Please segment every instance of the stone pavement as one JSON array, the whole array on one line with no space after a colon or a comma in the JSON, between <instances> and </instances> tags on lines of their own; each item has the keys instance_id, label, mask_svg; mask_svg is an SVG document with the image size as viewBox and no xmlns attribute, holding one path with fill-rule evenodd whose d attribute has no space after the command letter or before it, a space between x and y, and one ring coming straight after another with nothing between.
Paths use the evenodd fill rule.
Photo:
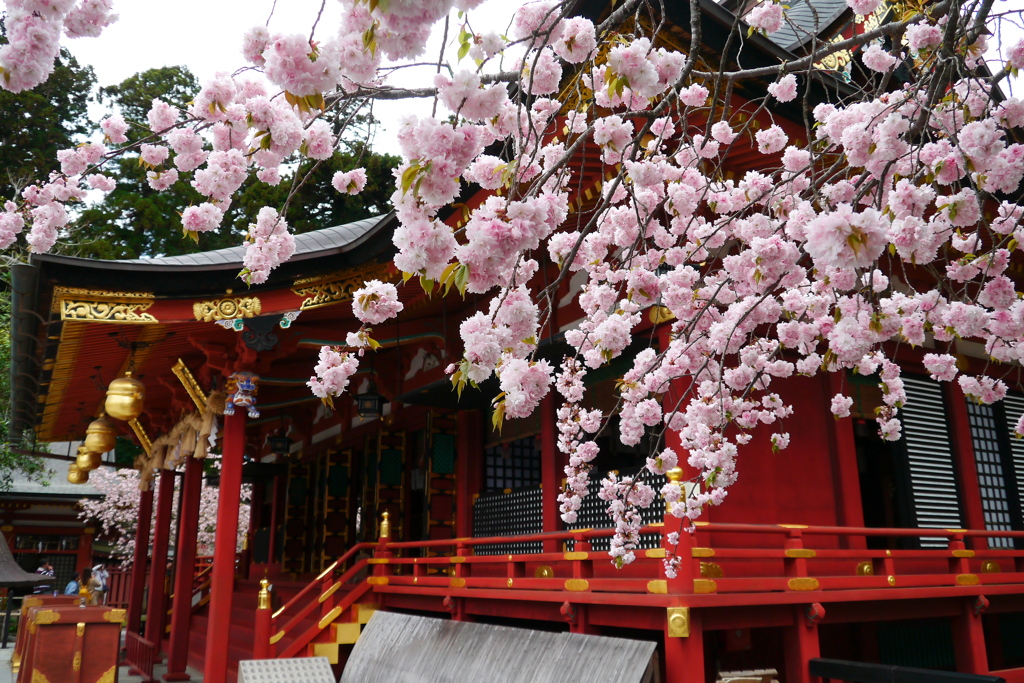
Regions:
<instances>
[{"instance_id":1,"label":"stone pavement","mask_svg":"<svg viewBox=\"0 0 1024 683\"><path fill-rule=\"evenodd\" d=\"M0 683L14 683L14 678L11 669L11 659L13 652L13 642L9 642L7 649L0 649ZM143 677L129 675L126 665L119 668L119 674L118 679L119 683L142 683ZM203 678L201 674L190 668L189 667L188 672L191 676L191 680L195 683L202 683ZM154 670L154 678L160 680L161 676L166 672L166 666L161 664L156 666Z\"/></svg>"}]
</instances>

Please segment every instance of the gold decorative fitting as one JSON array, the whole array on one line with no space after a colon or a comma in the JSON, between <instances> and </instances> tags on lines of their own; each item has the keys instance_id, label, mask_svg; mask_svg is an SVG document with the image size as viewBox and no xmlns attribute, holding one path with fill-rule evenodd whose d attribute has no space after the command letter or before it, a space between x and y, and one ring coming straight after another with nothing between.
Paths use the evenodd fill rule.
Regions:
<instances>
[{"instance_id":1,"label":"gold decorative fitting","mask_svg":"<svg viewBox=\"0 0 1024 683\"><path fill-rule=\"evenodd\" d=\"M645 551L645 557L653 559L663 559L667 556L666 549L662 548L657 548L655 549L650 549Z\"/></svg>"},{"instance_id":2,"label":"gold decorative fitting","mask_svg":"<svg viewBox=\"0 0 1024 683\"><path fill-rule=\"evenodd\" d=\"M73 671L77 672L81 669L82 654L80 651L76 651L73 658Z\"/></svg>"},{"instance_id":3,"label":"gold decorative fitting","mask_svg":"<svg viewBox=\"0 0 1024 683\"><path fill-rule=\"evenodd\" d=\"M949 533L960 534L965 533L969 530L963 529L958 529L952 528L943 530Z\"/></svg>"},{"instance_id":4,"label":"gold decorative fitting","mask_svg":"<svg viewBox=\"0 0 1024 683\"><path fill-rule=\"evenodd\" d=\"M588 552L576 551L564 553L564 559L568 561L571 560L585 560L589 558Z\"/></svg>"},{"instance_id":5,"label":"gold decorative fitting","mask_svg":"<svg viewBox=\"0 0 1024 683\"><path fill-rule=\"evenodd\" d=\"M338 582L333 584L325 591L319 596L318 601L319 603L323 603L325 601L338 590L341 588L341 584L342 583Z\"/></svg>"},{"instance_id":6,"label":"gold decorative fitting","mask_svg":"<svg viewBox=\"0 0 1024 683\"><path fill-rule=\"evenodd\" d=\"M675 318L675 316L669 308L664 306L657 305L651 307L649 314L649 320L655 325L669 322Z\"/></svg>"},{"instance_id":7,"label":"gold decorative fitting","mask_svg":"<svg viewBox=\"0 0 1024 683\"><path fill-rule=\"evenodd\" d=\"M258 297L230 297L218 300L198 301L193 304L193 313L196 321L205 322L213 322L221 320L231 320L241 318L252 318L260 315L262 311L262 303Z\"/></svg>"},{"instance_id":8,"label":"gold decorative fitting","mask_svg":"<svg viewBox=\"0 0 1024 683\"><path fill-rule=\"evenodd\" d=\"M863 561L858 563L856 567L855 574L858 576L874 576L874 569L872 561Z\"/></svg>"},{"instance_id":9,"label":"gold decorative fitting","mask_svg":"<svg viewBox=\"0 0 1024 683\"><path fill-rule=\"evenodd\" d=\"M465 557L461 556L451 556L453 557L449 557L449 562L454 564L459 563L464 563L466 559Z\"/></svg>"},{"instance_id":10,"label":"gold decorative fitting","mask_svg":"<svg viewBox=\"0 0 1024 683\"><path fill-rule=\"evenodd\" d=\"M816 578L802 577L793 578L788 581L788 588L793 591L807 591L818 590L819 586L819 582Z\"/></svg>"},{"instance_id":11,"label":"gold decorative fitting","mask_svg":"<svg viewBox=\"0 0 1024 683\"><path fill-rule=\"evenodd\" d=\"M514 582L512 578L508 578L506 583L508 588L513 588Z\"/></svg>"},{"instance_id":12,"label":"gold decorative fitting","mask_svg":"<svg viewBox=\"0 0 1024 683\"><path fill-rule=\"evenodd\" d=\"M297 280L293 283L292 293L305 298L299 306L302 311L351 300L355 291L361 287L367 280L374 279L385 281L390 279L388 264L376 264L369 268L350 269L322 276Z\"/></svg>"},{"instance_id":13,"label":"gold decorative fitting","mask_svg":"<svg viewBox=\"0 0 1024 683\"><path fill-rule=\"evenodd\" d=\"M975 574L961 574L956 576L955 583L960 586L972 586L980 584L980 578Z\"/></svg>"},{"instance_id":14,"label":"gold decorative fitting","mask_svg":"<svg viewBox=\"0 0 1024 683\"><path fill-rule=\"evenodd\" d=\"M142 414L145 395L145 388L142 382L128 375L113 379L107 389L104 409L108 415L118 420L127 421L133 420Z\"/></svg>"},{"instance_id":15,"label":"gold decorative fitting","mask_svg":"<svg viewBox=\"0 0 1024 683\"><path fill-rule=\"evenodd\" d=\"M145 312L154 304L154 295L150 293L138 293L90 290L75 288L55 287L53 312L59 311L62 320L101 322L120 324L150 324L159 322L153 315Z\"/></svg>"},{"instance_id":16,"label":"gold decorative fitting","mask_svg":"<svg viewBox=\"0 0 1024 683\"><path fill-rule=\"evenodd\" d=\"M76 637L80 637L84 636L85 628L85 623L80 622L76 624Z\"/></svg>"},{"instance_id":17,"label":"gold decorative fitting","mask_svg":"<svg viewBox=\"0 0 1024 683\"><path fill-rule=\"evenodd\" d=\"M68 482L72 484L83 484L87 482L89 476L88 471L81 470L76 463L70 463L67 478Z\"/></svg>"},{"instance_id":18,"label":"gold decorative fitting","mask_svg":"<svg viewBox=\"0 0 1024 683\"><path fill-rule=\"evenodd\" d=\"M382 520L380 526L380 538L390 538L390 529L389 512L385 510L382 515Z\"/></svg>"},{"instance_id":19,"label":"gold decorative fitting","mask_svg":"<svg viewBox=\"0 0 1024 683\"><path fill-rule=\"evenodd\" d=\"M141 445L148 455L152 455L152 443L148 435L142 425L139 423L137 419L131 419L128 423L139 440Z\"/></svg>"},{"instance_id":20,"label":"gold decorative fitting","mask_svg":"<svg viewBox=\"0 0 1024 683\"><path fill-rule=\"evenodd\" d=\"M885 550L887 558L888 557L892 557L892 555L891 550Z\"/></svg>"},{"instance_id":21,"label":"gold decorative fitting","mask_svg":"<svg viewBox=\"0 0 1024 683\"><path fill-rule=\"evenodd\" d=\"M103 613L103 619L108 622L113 623L122 623L126 621L127 613L127 609L112 609Z\"/></svg>"},{"instance_id":22,"label":"gold decorative fitting","mask_svg":"<svg viewBox=\"0 0 1024 683\"><path fill-rule=\"evenodd\" d=\"M172 373L177 377L200 412L206 411L207 398L189 369L179 357L177 362L171 369Z\"/></svg>"},{"instance_id":23,"label":"gold decorative fitting","mask_svg":"<svg viewBox=\"0 0 1024 683\"><path fill-rule=\"evenodd\" d=\"M952 551L952 556L958 558L973 558L975 555L975 551L971 550L959 549Z\"/></svg>"},{"instance_id":24,"label":"gold decorative fitting","mask_svg":"<svg viewBox=\"0 0 1024 683\"><path fill-rule=\"evenodd\" d=\"M694 585L694 593L701 594L717 593L717 583L711 579L701 579L694 579L693 583Z\"/></svg>"},{"instance_id":25,"label":"gold decorative fitting","mask_svg":"<svg viewBox=\"0 0 1024 683\"><path fill-rule=\"evenodd\" d=\"M807 559L816 557L816 551L812 549L794 548L790 548L784 550L784 556L787 558L803 558Z\"/></svg>"},{"instance_id":26,"label":"gold decorative fitting","mask_svg":"<svg viewBox=\"0 0 1024 683\"><path fill-rule=\"evenodd\" d=\"M271 609L271 601L270 584L267 578L265 578L260 581L260 589L258 593L258 609L263 610L267 610Z\"/></svg>"},{"instance_id":27,"label":"gold decorative fitting","mask_svg":"<svg viewBox=\"0 0 1024 683\"><path fill-rule=\"evenodd\" d=\"M669 607L667 610L667 633L668 637L682 638L690 636L690 616L688 607Z\"/></svg>"},{"instance_id":28,"label":"gold decorative fitting","mask_svg":"<svg viewBox=\"0 0 1024 683\"><path fill-rule=\"evenodd\" d=\"M534 574L535 578L540 578L547 579L554 578L554 574L553 570L550 566L546 565L540 565L535 569Z\"/></svg>"},{"instance_id":29,"label":"gold decorative fitting","mask_svg":"<svg viewBox=\"0 0 1024 683\"><path fill-rule=\"evenodd\" d=\"M115 426L110 420L105 417L101 417L92 421L88 426L86 430L86 437L84 441L84 447L89 453L100 454L107 453L114 448L116 442L117 430ZM83 467L80 461L78 466Z\"/></svg>"},{"instance_id":30,"label":"gold decorative fitting","mask_svg":"<svg viewBox=\"0 0 1024 683\"><path fill-rule=\"evenodd\" d=\"M269 638L269 642L271 645L275 644L281 640L285 635L285 631L281 630Z\"/></svg>"},{"instance_id":31,"label":"gold decorative fitting","mask_svg":"<svg viewBox=\"0 0 1024 683\"><path fill-rule=\"evenodd\" d=\"M105 672L97 679L96 683L115 683L117 669L116 665L110 668Z\"/></svg>"},{"instance_id":32,"label":"gold decorative fitting","mask_svg":"<svg viewBox=\"0 0 1024 683\"><path fill-rule=\"evenodd\" d=\"M666 476L669 482L677 482L682 479L683 471L681 467L675 467L666 472Z\"/></svg>"},{"instance_id":33,"label":"gold decorative fitting","mask_svg":"<svg viewBox=\"0 0 1024 683\"><path fill-rule=\"evenodd\" d=\"M367 583L371 585L388 585L389 577L385 576L371 576L367 578Z\"/></svg>"},{"instance_id":34,"label":"gold decorative fitting","mask_svg":"<svg viewBox=\"0 0 1024 683\"><path fill-rule=\"evenodd\" d=\"M891 575L887 577L887 582L890 587L895 587L896 585L896 577Z\"/></svg>"},{"instance_id":35,"label":"gold decorative fitting","mask_svg":"<svg viewBox=\"0 0 1024 683\"><path fill-rule=\"evenodd\" d=\"M590 587L588 581L584 579L569 579L565 581L564 587L566 591L579 592L588 591Z\"/></svg>"},{"instance_id":36,"label":"gold decorative fitting","mask_svg":"<svg viewBox=\"0 0 1024 683\"><path fill-rule=\"evenodd\" d=\"M782 528L793 529L807 529L808 527L807 525L797 524L778 524L777 526Z\"/></svg>"},{"instance_id":37,"label":"gold decorative fitting","mask_svg":"<svg viewBox=\"0 0 1024 683\"><path fill-rule=\"evenodd\" d=\"M724 577L724 572L718 564L711 562L702 562L700 564L700 575L704 578L720 578Z\"/></svg>"},{"instance_id":38,"label":"gold decorative fitting","mask_svg":"<svg viewBox=\"0 0 1024 683\"><path fill-rule=\"evenodd\" d=\"M647 592L653 594L667 594L667 580L653 580L648 582L647 587Z\"/></svg>"},{"instance_id":39,"label":"gold decorative fitting","mask_svg":"<svg viewBox=\"0 0 1024 683\"><path fill-rule=\"evenodd\" d=\"M691 548L691 557L696 558L715 557L715 553L714 549L710 548L701 547Z\"/></svg>"},{"instance_id":40,"label":"gold decorative fitting","mask_svg":"<svg viewBox=\"0 0 1024 683\"><path fill-rule=\"evenodd\" d=\"M50 610L42 610L35 612L34 620L33 620L36 625L42 625L55 623L60 620L60 613Z\"/></svg>"},{"instance_id":41,"label":"gold decorative fitting","mask_svg":"<svg viewBox=\"0 0 1024 683\"><path fill-rule=\"evenodd\" d=\"M84 446L80 446L78 450L75 463L80 471L87 472L94 470L100 467L102 463L101 452L89 452Z\"/></svg>"},{"instance_id":42,"label":"gold decorative fitting","mask_svg":"<svg viewBox=\"0 0 1024 683\"><path fill-rule=\"evenodd\" d=\"M455 577L450 579L450 587L458 589L465 587L466 583L466 579L459 577Z\"/></svg>"},{"instance_id":43,"label":"gold decorative fitting","mask_svg":"<svg viewBox=\"0 0 1024 683\"><path fill-rule=\"evenodd\" d=\"M389 558L371 558L367 560L368 564L376 565L380 565L389 564L390 560Z\"/></svg>"},{"instance_id":44,"label":"gold decorative fitting","mask_svg":"<svg viewBox=\"0 0 1024 683\"><path fill-rule=\"evenodd\" d=\"M986 560L981 563L981 573L1001 573L1001 567L997 561L993 560Z\"/></svg>"},{"instance_id":45,"label":"gold decorative fitting","mask_svg":"<svg viewBox=\"0 0 1024 683\"><path fill-rule=\"evenodd\" d=\"M343 612L343 608L340 605L334 608L318 622L318 628L321 630L325 628L332 622Z\"/></svg>"}]
</instances>

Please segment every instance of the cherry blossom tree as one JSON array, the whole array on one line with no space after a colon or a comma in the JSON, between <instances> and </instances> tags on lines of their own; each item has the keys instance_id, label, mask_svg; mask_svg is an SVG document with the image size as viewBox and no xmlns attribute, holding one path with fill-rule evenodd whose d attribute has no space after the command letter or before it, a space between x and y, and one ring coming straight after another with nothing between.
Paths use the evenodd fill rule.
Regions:
<instances>
[{"instance_id":1,"label":"cherry blossom tree","mask_svg":"<svg viewBox=\"0 0 1024 683\"><path fill-rule=\"evenodd\" d=\"M90 472L90 484L102 494L102 498L87 498L79 501L79 518L101 526L102 534L112 545L112 557L121 559L123 564L131 563L134 554L140 496L138 470L101 468ZM211 555L214 549L219 488L207 485L204 479L201 489L199 523L197 535L198 555ZM250 506L248 502L251 494L249 485L243 485L242 504L239 509L239 528L236 551L240 551L249 526ZM178 512L175 507L172 511L171 529L176 529ZM159 494L160 478L153 480L154 496ZM178 500L179 479L175 479L174 501ZM170 542L173 547L177 543L177 537L173 535ZM154 509L150 529L155 524L156 514Z\"/></svg>"},{"instance_id":2,"label":"cherry blossom tree","mask_svg":"<svg viewBox=\"0 0 1024 683\"><path fill-rule=\"evenodd\" d=\"M936 381L956 381L968 396L984 404L1001 399L1017 376L1024 340L1024 306L1006 269L1024 246L1020 186L1024 168L1024 102L1000 90L1024 63L1024 44L990 46L1002 23L1021 14L997 12L993 0L945 0L929 3L847 0L851 13L870 18L840 36L809 36L801 53L766 65L767 38L791 24L785 6L766 0L736 13L717 62L700 49L709 8L699 0L677 7L688 45L665 39L666 4L649 0L620 0L598 17L573 16L573 3L543 0L519 8L506 36L474 29L475 0L343 0L343 19L317 40L254 27L241 40L248 67L210 79L184 111L155 100L145 123L110 117L100 124L106 138L60 152L61 171L7 202L0 218L0 246L11 245L25 228L31 250L46 251L60 238L67 202L110 186L102 168L113 157L137 154L156 190L186 174L206 200L182 213L183 231L197 236L217 229L234 193L251 172L268 185L280 181L280 162L296 151L314 161L328 157L348 119L379 98L428 98L433 109L407 115L396 134L405 162L395 171L396 267L429 291L487 294L491 303L461 324L463 355L447 369L458 392L496 374L502 389L494 404L496 422L530 415L554 386L560 397L558 446L570 459L559 501L564 521L574 522L599 448L595 439L614 415L585 408L587 374L622 355L648 308L665 318L663 342L640 351L618 384L618 439L631 446L651 435L648 468L657 475L685 464L688 480L668 483L659 491L684 530L709 505L721 504L738 475L737 458L758 425L769 429L773 448L785 449L791 438L781 425L794 411L771 386L789 376L836 372L877 375L885 400L876 418L882 438L900 439L899 411L907 399L895 353L902 347L930 346L923 363ZM324 348L309 387L327 402L345 390L362 354L375 349L371 328L402 310L394 286L375 281L355 294L353 309L363 325L348 336L348 348ZM618 567L633 561L643 508L660 493L635 479L608 477L600 490L618 531L610 552ZM263 209L248 232L244 280L259 284L294 251L286 203ZM43 74L65 0L8 3L46 35L19 63L0 52L7 88L27 88ZM535 357L536 346L566 278L578 278L584 319L564 336L572 350L559 364ZM431 88L407 89L388 83L395 66L420 58L434 24L446 35ZM470 183L491 192L456 231L438 216ZM961 374L953 354L957 340L980 342L990 360L980 374ZM597 198L583 203L579 183L583 164L600 164L603 181ZM730 158L738 153L759 155L757 169L730 177ZM366 177L357 171L335 177L338 192L359 193ZM850 415L851 398L840 394L830 400L836 418ZM149 138L126 146L128 125L147 126ZM843 54L853 61L843 74L824 65ZM984 61L989 48L1008 47L990 64ZM789 121L776 114L784 105L797 108Z\"/></svg>"}]
</instances>

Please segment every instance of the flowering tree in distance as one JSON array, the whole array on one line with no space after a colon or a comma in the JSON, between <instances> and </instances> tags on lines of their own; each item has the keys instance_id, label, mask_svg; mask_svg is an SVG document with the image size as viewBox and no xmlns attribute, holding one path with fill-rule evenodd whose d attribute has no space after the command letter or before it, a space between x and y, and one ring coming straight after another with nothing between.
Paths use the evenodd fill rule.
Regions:
<instances>
[{"instance_id":1,"label":"flowering tree in distance","mask_svg":"<svg viewBox=\"0 0 1024 683\"><path fill-rule=\"evenodd\" d=\"M396 173L396 267L426 288L491 295L491 304L462 323L463 357L448 368L456 389L498 376L495 420L528 416L554 385L561 398L558 446L569 458L567 485L559 497L563 520L574 522L598 448L595 437L614 416L585 408L586 374L622 355L646 308L661 306L671 321L664 343L641 350L619 383L618 436L627 445L652 435L648 469L658 474L687 463L690 482L670 482L659 491L684 529L708 505L720 505L737 477L737 457L758 425L770 425L773 448L786 449L790 436L778 425L793 412L771 385L795 374L851 371L878 378L885 398L876 420L883 438L900 439L899 411L906 398L895 354L899 346L934 346L923 362L935 380L958 382L968 396L985 403L1002 399L1024 351L1024 307L1006 270L1024 244L1020 184L1024 170L1024 101L1004 96L998 86L1024 64L1024 40L985 64L989 40L1008 19L987 0L883 4L878 0L847 0L852 13L875 18L836 40L809 39L805 52L781 63L748 65L748 54L788 23L785 6L766 0L735 17L720 62L709 62L700 48L709 6L700 0L672 4L690 41L681 52L663 38L666 2L619 0L598 17L572 16L571 3L543 0L519 8L507 37L473 29L474 0L343 0L342 24L320 41L253 27L241 41L248 69L208 81L185 111L154 101L146 141L122 147L129 122L113 116L100 124L107 139L60 152L62 171L7 202L0 218L0 245L10 245L25 228L32 250L49 250L67 219L65 202L110 186L102 166L118 154L138 154L156 189L187 173L207 201L185 210L181 227L194 236L217 229L234 192L250 172L270 185L279 181L281 162L296 152L314 160L329 157L337 138L329 122L382 98L433 98L434 114L408 115L397 134L405 159ZM370 328L402 310L394 284L373 282L357 293L353 306L364 326L350 334L347 348L323 348L310 386L325 402L344 391L363 351L374 346ZM243 279L258 284L294 251L286 204L263 209L249 231ZM610 551L616 565L631 563L641 521L637 509L652 503L657 492L636 480L609 477L600 492L618 529ZM564 278L584 280L579 302L587 317L565 336L573 350L556 366L533 355ZM435 87L412 90L389 85L390 62L418 58L435 23L451 38L436 63ZM0 50L5 88L29 87L53 52L48 42ZM493 192L456 232L437 215L460 194L463 181ZM9 17L57 26L53 13L65 4L64 27L83 4L18 0ZM957 339L979 342L991 360L981 374L961 375L952 352ZM601 164L604 182L596 202L571 204L583 162ZM727 178L730 153L759 153L758 170ZM819 65L843 51L854 59L846 80ZM359 193L365 177L358 170L335 177L338 192ZM772 118L783 105L803 108L802 126ZM852 399L840 394L830 404L837 419L849 416ZM533 276L557 267L555 279Z\"/></svg>"},{"instance_id":2,"label":"flowering tree in distance","mask_svg":"<svg viewBox=\"0 0 1024 683\"><path fill-rule=\"evenodd\" d=\"M139 474L136 470L101 468L90 473L90 484L103 495L99 498L82 499L79 503L79 517L84 520L100 524L103 531L103 535L112 545L112 556L121 559L122 563L130 563L134 554L140 493L139 486ZM208 486L204 480L201 490L199 524L197 536L198 555L211 555L214 548L219 488ZM244 484L242 494L243 503L239 508L239 528L236 551L242 549L242 543L249 526L249 486ZM172 529L176 527L177 509L172 509ZM159 489L159 477L153 480L154 497ZM171 540L172 546L177 540L175 535ZM176 480L175 500L179 485ZM151 525L155 524L155 508Z\"/></svg>"}]
</instances>

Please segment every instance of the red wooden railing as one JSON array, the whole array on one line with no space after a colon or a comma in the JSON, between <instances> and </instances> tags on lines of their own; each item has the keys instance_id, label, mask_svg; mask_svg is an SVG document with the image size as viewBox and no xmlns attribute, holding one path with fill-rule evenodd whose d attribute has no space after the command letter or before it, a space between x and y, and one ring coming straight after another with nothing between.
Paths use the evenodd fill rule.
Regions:
<instances>
[{"instance_id":1,"label":"red wooden railing","mask_svg":"<svg viewBox=\"0 0 1024 683\"><path fill-rule=\"evenodd\" d=\"M109 569L107 604L113 607L120 608L127 608L130 600L130 596L132 569L128 568L125 569Z\"/></svg>"},{"instance_id":2,"label":"red wooden railing","mask_svg":"<svg viewBox=\"0 0 1024 683\"><path fill-rule=\"evenodd\" d=\"M986 548L986 538L1024 538L1024 532L950 529L905 529L817 526L698 523L694 533L681 532L678 546L670 546L668 534L680 530L680 521L667 516L666 522L643 527L641 534L660 534L662 547L635 551L636 561L621 571L612 567L608 552L591 550L592 541L613 536L613 529L593 529L516 536L392 543L389 539L356 545L278 611L258 610L255 658L302 656L314 639L367 592L543 602L571 602L625 605L670 606L682 594L691 608L804 603L823 599L868 600L946 597L956 595L1024 593L1024 549ZM556 553L473 555L475 546L528 542L533 541L573 542L573 551ZM866 538L919 539L942 543L943 547L915 549L866 549ZM351 569L335 579L335 571L360 551L372 549L374 557L357 562ZM664 559L675 555L680 560L674 576L667 574ZM299 624L319 609L320 621L300 632ZM372 570L364 582L346 586L365 566ZM448 553L429 557L412 557L426 551ZM287 636L291 639L278 653L276 644Z\"/></svg>"},{"instance_id":3,"label":"red wooden railing","mask_svg":"<svg viewBox=\"0 0 1024 683\"><path fill-rule=\"evenodd\" d=\"M142 677L146 683L154 681L153 674L156 651L154 644L133 632L127 631L125 641L126 651L125 660L133 674Z\"/></svg>"}]
</instances>

